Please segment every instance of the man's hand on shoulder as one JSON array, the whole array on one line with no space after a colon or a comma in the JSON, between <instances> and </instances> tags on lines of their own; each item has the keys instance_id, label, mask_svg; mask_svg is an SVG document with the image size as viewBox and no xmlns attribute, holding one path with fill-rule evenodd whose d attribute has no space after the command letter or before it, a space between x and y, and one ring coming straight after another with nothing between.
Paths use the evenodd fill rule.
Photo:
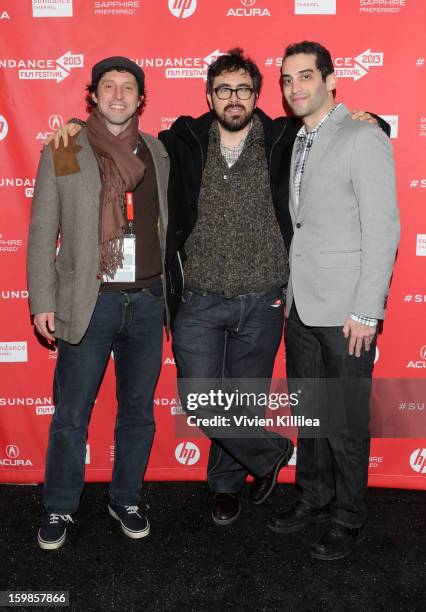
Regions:
<instances>
[{"instance_id":1,"label":"man's hand on shoulder","mask_svg":"<svg viewBox=\"0 0 426 612\"><path fill-rule=\"evenodd\" d=\"M42 336L51 344L56 340L54 333L55 329L54 316L55 312L50 312L46 313L39 313L34 316L34 325L38 333Z\"/></svg>"},{"instance_id":2,"label":"man's hand on shoulder","mask_svg":"<svg viewBox=\"0 0 426 612\"><path fill-rule=\"evenodd\" d=\"M81 125L74 123L68 123L63 125L45 141L45 146L48 146L53 140L54 142L55 149L58 149L60 142L62 138L64 148L68 146L68 138L73 136L77 134L81 131L82 127Z\"/></svg>"},{"instance_id":3,"label":"man's hand on shoulder","mask_svg":"<svg viewBox=\"0 0 426 612\"><path fill-rule=\"evenodd\" d=\"M378 125L378 120L369 113L363 110L355 109L351 112L351 116L353 120L366 121L371 124Z\"/></svg>"},{"instance_id":4,"label":"man's hand on shoulder","mask_svg":"<svg viewBox=\"0 0 426 612\"><path fill-rule=\"evenodd\" d=\"M360 357L363 344L366 351L370 350L370 346L376 332L377 326L372 326L361 323L350 318L347 318L343 327L343 333L345 338L349 338L349 354L358 357Z\"/></svg>"}]
</instances>

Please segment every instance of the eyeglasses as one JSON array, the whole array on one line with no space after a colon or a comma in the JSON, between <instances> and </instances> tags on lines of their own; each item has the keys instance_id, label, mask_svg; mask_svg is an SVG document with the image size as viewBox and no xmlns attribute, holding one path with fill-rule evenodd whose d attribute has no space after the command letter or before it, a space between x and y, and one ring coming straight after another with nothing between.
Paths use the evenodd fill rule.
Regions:
<instances>
[{"instance_id":1,"label":"eyeglasses","mask_svg":"<svg viewBox=\"0 0 426 612\"><path fill-rule=\"evenodd\" d=\"M223 100L227 100L231 98L234 91L239 100L246 100L250 99L254 92L253 88L244 86L239 87L235 89L225 86L221 86L214 89L214 92L219 99Z\"/></svg>"}]
</instances>

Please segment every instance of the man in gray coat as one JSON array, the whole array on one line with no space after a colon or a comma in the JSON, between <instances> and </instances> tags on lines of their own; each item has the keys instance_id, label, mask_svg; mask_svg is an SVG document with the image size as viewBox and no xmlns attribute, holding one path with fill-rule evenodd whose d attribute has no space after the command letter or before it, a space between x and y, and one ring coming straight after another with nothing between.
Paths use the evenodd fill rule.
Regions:
<instances>
[{"instance_id":1,"label":"man in gray coat","mask_svg":"<svg viewBox=\"0 0 426 612\"><path fill-rule=\"evenodd\" d=\"M91 112L86 128L70 140L68 148L45 147L39 166L32 209L28 251L28 280L31 310L37 332L51 344L57 339L58 353L54 379L55 412L50 428L43 499L46 512L37 538L42 549L57 549L64 543L67 527L77 509L84 482L86 439L91 410L111 351L114 352L118 406L115 430L115 455L110 493L109 514L120 522L123 533L132 538L141 538L149 534L149 522L139 508L141 484L149 456L154 432L153 396L161 365L163 325L164 321L163 274L164 249L167 221L166 191L168 174L168 155L159 141L138 131L139 114L144 102L144 73L135 63L124 57L110 57L93 66L87 99Z\"/></svg>"},{"instance_id":2,"label":"man in gray coat","mask_svg":"<svg viewBox=\"0 0 426 612\"><path fill-rule=\"evenodd\" d=\"M284 533L295 532L313 522L331 521L330 526L312 549L313 557L329 561L346 556L363 536L367 516L366 493L369 457L369 437L368 426L370 385L375 353L377 322L382 319L399 238L399 223L391 143L381 130L365 122L353 121L347 107L334 101L336 79L330 53L318 43L304 42L287 47L282 66L283 93L294 114L304 120L293 149L290 176L290 209L294 230L290 254L290 275L287 298L286 341L287 371L290 386L293 379L307 379L295 383L306 391L299 412L316 411L323 425L320 437L308 437L307 430L299 432L296 480L303 493L296 505L272 519L268 526L274 531Z\"/></svg>"}]
</instances>

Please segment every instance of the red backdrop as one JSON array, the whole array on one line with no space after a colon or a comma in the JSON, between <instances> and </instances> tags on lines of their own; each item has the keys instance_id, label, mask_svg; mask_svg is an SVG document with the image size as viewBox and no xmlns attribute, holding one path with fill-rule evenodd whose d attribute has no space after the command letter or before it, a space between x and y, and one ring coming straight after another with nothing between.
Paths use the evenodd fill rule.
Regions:
<instances>
[{"instance_id":1,"label":"red backdrop","mask_svg":"<svg viewBox=\"0 0 426 612\"><path fill-rule=\"evenodd\" d=\"M331 50L339 77L338 98L352 108L372 109L392 124L402 225L402 236L383 333L379 338L375 377L401 379L391 398L402 424L411 423L417 438L373 439L370 466L370 485L426 488L426 449L423 393L408 389L410 380L420 383L426 369L425 287L426 239L426 175L423 151L426 140L426 92L425 43L426 3L421 0L146 0L122 1L73 0L0 0L0 212L0 482L33 482L42 481L48 428L53 408L51 387L56 355L39 344L30 325L25 278L26 243L34 179L43 139L71 116L84 117L84 91L93 63L109 55L126 55L141 65L146 72L148 103L141 119L141 128L154 134L168 127L179 114L200 114L206 110L204 91L206 67L214 56L237 44L247 50L263 70L265 82L259 105L270 115L283 114L278 78L282 52L287 44L304 39L318 40ZM165 341L163 368L156 395L157 432L147 475L147 479L204 479L209 442L203 437L178 437L175 432L175 415L180 411L174 395L175 371L170 345ZM110 477L115 411L113 367L110 363L93 412L88 441L87 480L106 480ZM284 357L282 348L276 362L276 376L284 375ZM284 471L283 480L294 480L294 466Z\"/></svg>"}]
</instances>

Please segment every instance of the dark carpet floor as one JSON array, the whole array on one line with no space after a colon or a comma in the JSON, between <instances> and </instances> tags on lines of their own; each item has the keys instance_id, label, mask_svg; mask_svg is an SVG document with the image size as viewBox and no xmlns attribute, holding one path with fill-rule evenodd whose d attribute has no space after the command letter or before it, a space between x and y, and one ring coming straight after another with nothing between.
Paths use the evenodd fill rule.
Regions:
<instances>
[{"instance_id":1,"label":"dark carpet floor","mask_svg":"<svg viewBox=\"0 0 426 612\"><path fill-rule=\"evenodd\" d=\"M370 513L367 538L347 559L332 562L310 561L310 541L317 538L324 526L314 528L302 534L282 536L271 533L265 527L267 518L295 496L295 486L282 485L261 508L249 503L246 490L242 496L243 508L239 521L228 527L215 527L210 516L210 501L203 483L146 483L144 491L144 500L151 525L151 535L135 542L123 535L118 523L107 515L107 484L91 484L86 486L75 525L69 531L65 546L57 551L43 551L38 548L35 538L40 517L40 487L1 485L0 590L67 590L70 594L70 610L164 611L259 611L418 612L426 610L426 494L420 491L369 489Z\"/></svg>"}]
</instances>

